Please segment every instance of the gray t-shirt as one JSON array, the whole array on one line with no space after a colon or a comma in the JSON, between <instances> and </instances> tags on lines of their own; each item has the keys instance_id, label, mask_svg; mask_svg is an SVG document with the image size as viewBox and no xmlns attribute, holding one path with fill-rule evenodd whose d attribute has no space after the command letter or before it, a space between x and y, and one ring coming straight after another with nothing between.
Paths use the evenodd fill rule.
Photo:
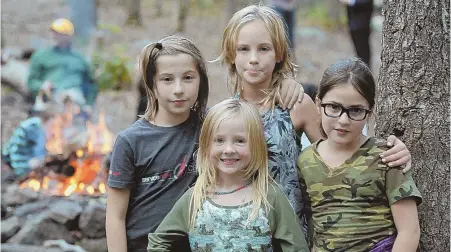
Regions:
<instances>
[{"instance_id":1,"label":"gray t-shirt","mask_svg":"<svg viewBox=\"0 0 451 252\"><path fill-rule=\"evenodd\" d=\"M188 120L174 127L161 127L154 125L143 119L139 119L132 125L118 134L113 150L108 182L108 186L115 188L129 188L131 191L126 220L126 229L129 251L140 251L146 248L148 233L153 232L176 202L196 179L194 154L198 147L198 141L201 125L200 119L192 115Z\"/></svg>"}]
</instances>

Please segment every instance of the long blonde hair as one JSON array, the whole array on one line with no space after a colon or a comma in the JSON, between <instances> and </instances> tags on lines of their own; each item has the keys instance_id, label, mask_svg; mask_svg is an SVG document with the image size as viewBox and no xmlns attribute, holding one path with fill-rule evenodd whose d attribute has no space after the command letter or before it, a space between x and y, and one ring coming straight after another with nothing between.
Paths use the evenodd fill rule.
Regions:
<instances>
[{"instance_id":1,"label":"long blonde hair","mask_svg":"<svg viewBox=\"0 0 451 252\"><path fill-rule=\"evenodd\" d=\"M297 68L292 59L292 54L289 46L289 42L283 19L275 10L269 7L260 5L251 5L240 10L234 14L228 23L223 33L222 46L222 51L220 55L215 61L220 61L228 66L228 76L227 81L230 91L235 95L242 89L239 77L236 70L236 67L233 63L236 56L236 43L240 29L247 23L256 20L261 20L265 25L270 35L275 50L276 58L281 60L276 64L273 71L271 84L269 90L263 90L267 93L267 97L261 102L265 103L270 102L273 107L280 98L280 83L285 78L294 78Z\"/></svg>"},{"instance_id":2,"label":"long blonde hair","mask_svg":"<svg viewBox=\"0 0 451 252\"><path fill-rule=\"evenodd\" d=\"M249 218L251 220L257 217L259 210L263 204L267 213L270 205L266 198L269 181L273 180L269 177L267 147L264 135L264 131L259 111L254 105L238 99L227 99L212 107L205 118L200 135L196 164L196 168L198 173L198 178L194 187L189 206L190 220L189 225L191 229L194 227L197 215L202 206L203 201L214 191L217 177L217 171L210 159L210 150L214 135L220 124L227 120L232 120L236 115L242 118L248 136L248 140L251 156L249 165L244 170L245 179L251 181L253 192L253 205L252 212Z\"/></svg>"},{"instance_id":3,"label":"long blonde hair","mask_svg":"<svg viewBox=\"0 0 451 252\"><path fill-rule=\"evenodd\" d=\"M148 120L154 119L155 116L158 111L158 101L155 94L155 83L154 79L157 69L156 62L159 57L163 55L171 55L186 54L192 57L200 76L200 81L197 99L192 109L192 112L196 113L199 118L203 119L206 109L209 91L209 85L207 73L206 63L199 49L189 40L185 38L173 35L174 36L167 36L156 42L151 43L145 46L142 51L139 62L139 67L145 86L147 97L147 107L143 117Z\"/></svg>"}]
</instances>

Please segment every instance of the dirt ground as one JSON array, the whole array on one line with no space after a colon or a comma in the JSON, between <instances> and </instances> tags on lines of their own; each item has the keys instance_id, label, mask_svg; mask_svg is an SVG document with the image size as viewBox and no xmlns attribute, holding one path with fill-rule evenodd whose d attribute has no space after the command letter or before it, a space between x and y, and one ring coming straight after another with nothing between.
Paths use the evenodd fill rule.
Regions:
<instances>
[{"instance_id":1,"label":"dirt ground","mask_svg":"<svg viewBox=\"0 0 451 252\"><path fill-rule=\"evenodd\" d=\"M59 17L69 17L70 11L63 0L2 0L1 17L5 46L27 48L39 45L48 38L48 27L52 20ZM297 80L302 83L318 83L324 70L332 63L341 58L354 55L353 48L346 29L331 31L324 30L318 27L302 25L302 17L298 16L296 31L296 49L295 54L299 70ZM100 1L98 12L98 19L100 24L107 24L122 27L119 33L106 35L106 45L120 44L125 46L130 57L137 58L141 49L147 42L152 41L173 33L175 26L175 10L173 1L164 1L162 17L156 19L153 7L153 1L142 0L142 15L144 28L123 27L126 19L126 10L115 3L118 1ZM227 14L216 8L209 13L205 11L201 13L189 13L186 24L186 30L181 35L193 40L200 49L207 60L213 60L219 55L222 32L228 20ZM107 123L114 134L126 127L135 119L137 91L119 93L111 92L101 93L97 105L97 111L105 111L107 118ZM14 95L2 92L2 142L9 137L11 130L26 114L20 112L21 100ZM210 105L230 96L226 86L226 68L217 63L209 63L208 67L211 86ZM373 57L373 68L376 73L379 66L379 58L381 42L381 35L377 32L373 32L371 40Z\"/></svg>"}]
</instances>

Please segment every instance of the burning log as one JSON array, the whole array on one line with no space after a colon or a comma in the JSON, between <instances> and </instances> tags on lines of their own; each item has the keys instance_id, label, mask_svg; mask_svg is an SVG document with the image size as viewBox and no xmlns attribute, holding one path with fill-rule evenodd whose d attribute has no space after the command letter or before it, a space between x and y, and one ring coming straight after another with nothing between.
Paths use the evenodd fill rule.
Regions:
<instances>
[{"instance_id":1,"label":"burning log","mask_svg":"<svg viewBox=\"0 0 451 252\"><path fill-rule=\"evenodd\" d=\"M104 113L99 117L99 121L97 125L87 121L85 127L80 127L79 122L74 122L73 109L77 110L76 107L70 107L66 109L66 114L56 117L51 125L48 129L46 148L50 154L45 160L45 164L42 168L34 170L19 180L21 188L31 188L35 191L39 191L43 189L51 194L68 196L73 193L78 193L92 195L100 195L105 193L106 189L105 184L108 170L103 169L105 157L111 151L113 142L113 136L106 126Z\"/></svg>"},{"instance_id":2,"label":"burning log","mask_svg":"<svg viewBox=\"0 0 451 252\"><path fill-rule=\"evenodd\" d=\"M45 176L50 175L56 178L60 177L65 178L73 176L75 173L75 168L69 164L70 160L70 157L66 158L62 155L58 154L59 155L50 155L45 158L44 166L35 169L29 172L28 174L24 175L18 179L18 183L21 184L27 180L31 179L35 179L42 180Z\"/></svg>"}]
</instances>

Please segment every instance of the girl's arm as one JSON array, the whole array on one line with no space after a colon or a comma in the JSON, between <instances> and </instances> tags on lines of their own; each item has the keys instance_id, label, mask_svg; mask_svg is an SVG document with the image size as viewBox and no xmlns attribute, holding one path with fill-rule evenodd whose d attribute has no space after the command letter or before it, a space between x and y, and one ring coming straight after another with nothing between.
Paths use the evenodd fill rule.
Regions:
<instances>
[{"instance_id":1,"label":"girl's arm","mask_svg":"<svg viewBox=\"0 0 451 252\"><path fill-rule=\"evenodd\" d=\"M286 78L282 80L280 88L280 97L281 99L280 104L281 108L286 109L292 109L296 102L301 103L303 99L304 95L304 90L301 84L297 83L294 79Z\"/></svg>"},{"instance_id":2,"label":"girl's arm","mask_svg":"<svg viewBox=\"0 0 451 252\"><path fill-rule=\"evenodd\" d=\"M401 200L400 200L391 205L391 209L393 217L396 227L397 231L397 235L392 251L395 252L408 252L410 251L415 252L417 248L419 243L420 233L420 228L419 223L416 203L414 199L410 198L406 198Z\"/></svg>"},{"instance_id":3,"label":"girl's arm","mask_svg":"<svg viewBox=\"0 0 451 252\"><path fill-rule=\"evenodd\" d=\"M320 127L319 125L320 119L317 108L310 97L306 95L303 99L301 103L297 103L290 112L291 117L293 125L296 131L301 131L305 132L310 142L313 143L323 138L320 132Z\"/></svg>"},{"instance_id":4,"label":"girl's arm","mask_svg":"<svg viewBox=\"0 0 451 252\"><path fill-rule=\"evenodd\" d=\"M306 240L298 219L291 206L287 198L277 185L270 185L268 189L268 200L273 208L270 210L269 221L275 243L275 249L280 247L281 251L288 252L294 251L299 252L308 252L309 250Z\"/></svg>"},{"instance_id":5,"label":"girl's arm","mask_svg":"<svg viewBox=\"0 0 451 252\"><path fill-rule=\"evenodd\" d=\"M188 233L189 229L188 225L189 221L189 215L188 211L190 198L192 193L192 189L190 189L179 199L171 210L166 216L155 231L154 233L149 233L148 238L148 245L147 252L153 252L190 251L190 247L188 237Z\"/></svg>"},{"instance_id":6,"label":"girl's arm","mask_svg":"<svg viewBox=\"0 0 451 252\"><path fill-rule=\"evenodd\" d=\"M109 187L108 190L107 202L106 217L106 228L107 246L109 252L126 252L127 248L126 227L125 222L128 204L130 196L130 189L120 189Z\"/></svg>"},{"instance_id":7,"label":"girl's arm","mask_svg":"<svg viewBox=\"0 0 451 252\"><path fill-rule=\"evenodd\" d=\"M111 156L111 163L109 168L107 204L106 219L106 230L108 251L113 252L127 252L126 222L126 217L130 196L130 188L134 187L135 170L134 166L133 151L129 143L123 135L120 132L117 136Z\"/></svg>"},{"instance_id":8,"label":"girl's arm","mask_svg":"<svg viewBox=\"0 0 451 252\"><path fill-rule=\"evenodd\" d=\"M391 148L381 154L382 161L390 167L395 167L400 168L397 166L405 166L402 171L405 173L411 169L411 155L405 144L394 135L390 135L387 140L387 146Z\"/></svg>"}]
</instances>

